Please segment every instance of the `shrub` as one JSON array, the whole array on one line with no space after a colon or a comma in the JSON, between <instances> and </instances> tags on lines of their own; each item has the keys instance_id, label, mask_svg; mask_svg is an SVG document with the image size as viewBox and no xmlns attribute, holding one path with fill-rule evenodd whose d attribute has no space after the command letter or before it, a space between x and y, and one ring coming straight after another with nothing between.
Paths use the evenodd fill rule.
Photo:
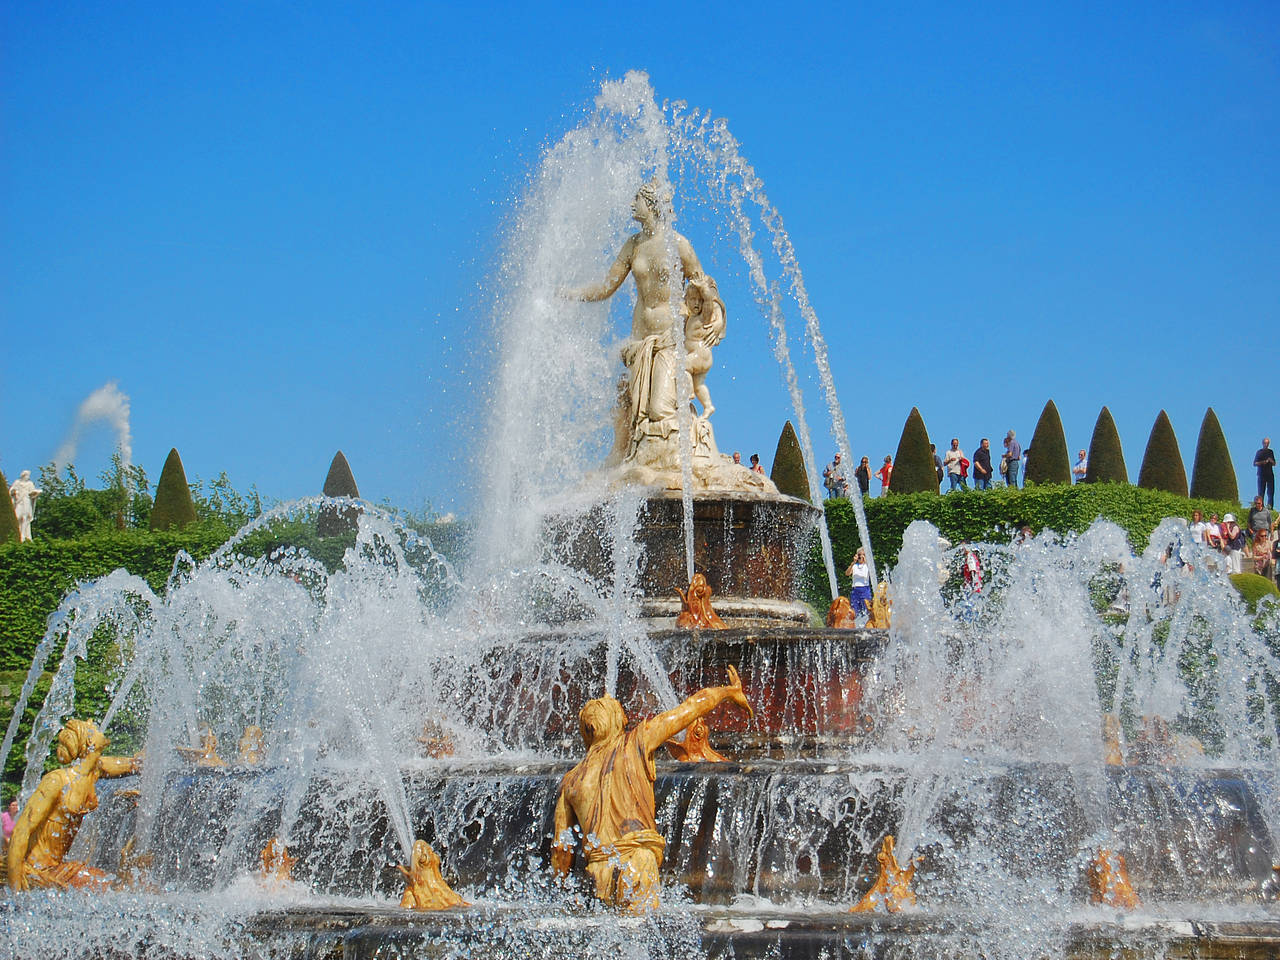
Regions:
<instances>
[{"instance_id":1,"label":"shrub","mask_svg":"<svg viewBox=\"0 0 1280 960\"><path fill-rule=\"evenodd\" d=\"M346 497L358 499L360 494L350 467L342 451L338 450L332 461L322 489L324 495L331 497Z\"/></svg>"},{"instance_id":2,"label":"shrub","mask_svg":"<svg viewBox=\"0 0 1280 960\"><path fill-rule=\"evenodd\" d=\"M1054 485L953 492L944 497L923 493L868 500L864 505L878 571L891 568L897 561L905 528L915 519L927 520L955 544L964 539L1007 543L1022 525L1037 531L1049 529L1063 533L1084 532L1097 518L1106 518L1124 529L1134 550L1144 550L1152 532L1163 519L1172 516L1190 517L1192 509L1200 509L1206 515L1239 509L1233 501L1190 500L1161 491L1146 490L1126 484L1104 483L1067 486ZM861 542L849 501L827 500L825 513L838 570L842 571ZM824 611L830 599L820 548L815 541L802 581L802 597Z\"/></svg>"},{"instance_id":3,"label":"shrub","mask_svg":"<svg viewBox=\"0 0 1280 960\"><path fill-rule=\"evenodd\" d=\"M1091 483L1104 482L1129 483L1129 478L1116 425L1108 408L1104 406L1099 413L1092 436L1088 453L1086 482Z\"/></svg>"},{"instance_id":4,"label":"shrub","mask_svg":"<svg viewBox=\"0 0 1280 960\"><path fill-rule=\"evenodd\" d=\"M930 493L937 496L939 486L928 434L919 409L914 406L905 423L895 457L890 489L893 494Z\"/></svg>"},{"instance_id":5,"label":"shrub","mask_svg":"<svg viewBox=\"0 0 1280 960\"><path fill-rule=\"evenodd\" d=\"M1046 404L1037 423L1029 449L1034 452L1026 464L1025 481L1037 484L1071 484L1071 464L1061 420L1054 402L1050 399Z\"/></svg>"},{"instance_id":6,"label":"shrub","mask_svg":"<svg viewBox=\"0 0 1280 960\"><path fill-rule=\"evenodd\" d=\"M9 484L2 471L0 471L0 487L3 493L3 503L0 507L0 544L11 542L18 542L20 534L15 512L8 494Z\"/></svg>"},{"instance_id":7,"label":"shrub","mask_svg":"<svg viewBox=\"0 0 1280 960\"><path fill-rule=\"evenodd\" d=\"M1252 573L1230 574L1229 579L1243 598L1251 611L1256 610L1258 602L1265 596L1271 596L1280 598L1280 591L1272 581L1266 577Z\"/></svg>"},{"instance_id":8,"label":"shrub","mask_svg":"<svg viewBox=\"0 0 1280 960\"><path fill-rule=\"evenodd\" d=\"M359 498L360 494L350 467L343 453L340 449L334 456L324 483L322 491L325 496ZM346 533L356 529L359 516L359 509L353 506L340 509L326 506L322 508L317 518L316 531L323 538L339 537Z\"/></svg>"},{"instance_id":9,"label":"shrub","mask_svg":"<svg viewBox=\"0 0 1280 960\"><path fill-rule=\"evenodd\" d=\"M175 447L170 449L157 484L155 501L151 511L149 528L154 531L165 531L182 528L196 520L196 510L180 457Z\"/></svg>"},{"instance_id":10,"label":"shrub","mask_svg":"<svg viewBox=\"0 0 1280 960\"><path fill-rule=\"evenodd\" d=\"M1239 496L1239 487L1229 451L1222 428L1214 410L1210 407L1206 410L1198 439L1190 489L1191 496L1235 501Z\"/></svg>"},{"instance_id":11,"label":"shrub","mask_svg":"<svg viewBox=\"0 0 1280 960\"><path fill-rule=\"evenodd\" d=\"M798 439L791 421L787 419L781 432L774 457L771 473L771 479L780 493L807 501L811 501L811 489L802 451Z\"/></svg>"},{"instance_id":12,"label":"shrub","mask_svg":"<svg viewBox=\"0 0 1280 960\"><path fill-rule=\"evenodd\" d=\"M1187 498L1188 488L1185 469L1174 431L1166 412L1161 410L1154 424L1148 441L1139 475L1138 486L1145 489L1163 491Z\"/></svg>"}]
</instances>

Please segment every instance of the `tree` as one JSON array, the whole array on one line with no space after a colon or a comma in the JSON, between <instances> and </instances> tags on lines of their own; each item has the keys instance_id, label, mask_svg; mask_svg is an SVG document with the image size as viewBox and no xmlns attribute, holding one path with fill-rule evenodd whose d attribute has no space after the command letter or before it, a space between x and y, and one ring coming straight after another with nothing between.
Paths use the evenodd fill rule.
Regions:
<instances>
[{"instance_id":1,"label":"tree","mask_svg":"<svg viewBox=\"0 0 1280 960\"><path fill-rule=\"evenodd\" d=\"M1235 501L1239 496L1239 487L1229 451L1222 428L1214 410L1210 406L1204 415L1198 439L1190 489L1191 497Z\"/></svg>"},{"instance_id":2,"label":"tree","mask_svg":"<svg viewBox=\"0 0 1280 960\"><path fill-rule=\"evenodd\" d=\"M811 492L808 474L805 465L803 453L791 421L787 420L783 426L775 453L770 477L780 493L807 501L811 501Z\"/></svg>"},{"instance_id":3,"label":"tree","mask_svg":"<svg viewBox=\"0 0 1280 960\"><path fill-rule=\"evenodd\" d=\"M1071 463L1061 419L1054 402L1050 399L1043 409L1034 431L1029 449L1033 454L1028 460L1024 476L1025 481L1038 484L1071 484Z\"/></svg>"},{"instance_id":4,"label":"tree","mask_svg":"<svg viewBox=\"0 0 1280 960\"><path fill-rule=\"evenodd\" d=\"M172 448L166 459L157 484L155 500L150 515L150 529L154 531L179 529L196 520L196 511L181 459L176 448Z\"/></svg>"},{"instance_id":5,"label":"tree","mask_svg":"<svg viewBox=\"0 0 1280 960\"><path fill-rule=\"evenodd\" d=\"M1138 486L1145 489L1162 490L1183 497L1188 497L1188 488L1184 464L1179 449L1176 436L1166 412L1161 410L1152 428L1139 474Z\"/></svg>"},{"instance_id":6,"label":"tree","mask_svg":"<svg viewBox=\"0 0 1280 960\"><path fill-rule=\"evenodd\" d=\"M895 456L890 488L891 493L931 492L937 495L939 486L928 434L919 409L914 406L906 421Z\"/></svg>"},{"instance_id":7,"label":"tree","mask_svg":"<svg viewBox=\"0 0 1280 960\"><path fill-rule=\"evenodd\" d=\"M0 544L11 542L18 542L20 534L15 511L8 493L9 485L2 471L0 471L0 488L2 488L4 502L0 507Z\"/></svg>"},{"instance_id":8,"label":"tree","mask_svg":"<svg viewBox=\"0 0 1280 960\"><path fill-rule=\"evenodd\" d=\"M1108 408L1104 405L1099 413L1092 436L1088 453L1086 481L1090 483L1101 482L1128 483L1129 479L1118 432L1113 418Z\"/></svg>"},{"instance_id":9,"label":"tree","mask_svg":"<svg viewBox=\"0 0 1280 960\"><path fill-rule=\"evenodd\" d=\"M323 494L328 497L346 497L354 499L361 497L349 463L340 449L334 456L322 489ZM338 536L355 528L358 522L359 510L354 507L338 509L327 507L321 509L317 522L317 532L322 536Z\"/></svg>"}]
</instances>

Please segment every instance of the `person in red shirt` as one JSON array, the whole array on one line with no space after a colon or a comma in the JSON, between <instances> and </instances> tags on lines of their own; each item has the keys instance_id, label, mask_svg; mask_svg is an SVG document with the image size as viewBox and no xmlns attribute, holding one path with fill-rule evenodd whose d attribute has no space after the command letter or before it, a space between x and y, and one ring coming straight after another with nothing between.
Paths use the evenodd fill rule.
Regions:
<instances>
[{"instance_id":1,"label":"person in red shirt","mask_svg":"<svg viewBox=\"0 0 1280 960\"><path fill-rule=\"evenodd\" d=\"M886 454L882 467L876 473L882 484L881 496L885 495L889 491L891 482L891 477L893 470L892 457Z\"/></svg>"}]
</instances>

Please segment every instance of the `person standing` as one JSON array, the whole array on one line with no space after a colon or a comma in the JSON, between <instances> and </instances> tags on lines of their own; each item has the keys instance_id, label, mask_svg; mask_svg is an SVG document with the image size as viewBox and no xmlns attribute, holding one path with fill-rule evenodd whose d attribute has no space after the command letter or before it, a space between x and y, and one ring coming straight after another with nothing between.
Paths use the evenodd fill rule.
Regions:
<instances>
[{"instance_id":1,"label":"person standing","mask_svg":"<svg viewBox=\"0 0 1280 960\"><path fill-rule=\"evenodd\" d=\"M1206 534L1209 528L1209 524L1204 521L1202 511L1198 509L1194 509L1192 515L1191 522L1189 526L1190 535L1193 542L1202 546L1206 544Z\"/></svg>"},{"instance_id":2,"label":"person standing","mask_svg":"<svg viewBox=\"0 0 1280 960\"><path fill-rule=\"evenodd\" d=\"M939 456L936 451L936 445L931 443L930 446L930 452L933 460L937 482L940 488L945 475L944 462Z\"/></svg>"},{"instance_id":3,"label":"person standing","mask_svg":"<svg viewBox=\"0 0 1280 960\"><path fill-rule=\"evenodd\" d=\"M1262 446L1255 455L1254 464L1257 469L1257 493L1259 497L1265 497L1268 507L1274 509L1274 491L1275 487L1274 470L1276 463L1275 453L1270 447L1270 440L1267 436L1262 441Z\"/></svg>"},{"instance_id":4,"label":"person standing","mask_svg":"<svg viewBox=\"0 0 1280 960\"><path fill-rule=\"evenodd\" d=\"M1086 451L1082 449L1078 451L1078 458L1072 469L1072 474L1076 483L1084 483L1087 473L1087 458Z\"/></svg>"},{"instance_id":5,"label":"person standing","mask_svg":"<svg viewBox=\"0 0 1280 960\"><path fill-rule=\"evenodd\" d=\"M876 472L876 476L880 479L882 485L881 496L885 495L890 491L891 477L893 469L892 457L886 454L882 467Z\"/></svg>"},{"instance_id":6,"label":"person standing","mask_svg":"<svg viewBox=\"0 0 1280 960\"><path fill-rule=\"evenodd\" d=\"M1269 532L1274 525L1274 512L1263 505L1263 499L1260 495L1254 498L1253 505L1248 515L1248 535L1251 540L1260 532Z\"/></svg>"},{"instance_id":7,"label":"person standing","mask_svg":"<svg viewBox=\"0 0 1280 960\"><path fill-rule=\"evenodd\" d=\"M1232 574L1238 574L1243 572L1243 558L1246 536L1237 523L1234 514L1227 513L1223 518L1221 529L1221 536L1222 548L1227 557L1227 573Z\"/></svg>"},{"instance_id":8,"label":"person standing","mask_svg":"<svg viewBox=\"0 0 1280 960\"><path fill-rule=\"evenodd\" d=\"M959 448L959 438L953 438L943 461L950 484L950 491L966 487L962 473L961 464L965 458Z\"/></svg>"},{"instance_id":9,"label":"person standing","mask_svg":"<svg viewBox=\"0 0 1280 960\"><path fill-rule=\"evenodd\" d=\"M979 448L973 453L973 473L976 490L985 490L990 489L993 470L990 457L990 451L989 438L982 438Z\"/></svg>"},{"instance_id":10,"label":"person standing","mask_svg":"<svg viewBox=\"0 0 1280 960\"><path fill-rule=\"evenodd\" d=\"M758 453L753 453L750 458L750 468L753 473L764 474L765 472L760 463L760 459Z\"/></svg>"},{"instance_id":11,"label":"person standing","mask_svg":"<svg viewBox=\"0 0 1280 960\"><path fill-rule=\"evenodd\" d=\"M0 816L0 832L3 838L3 846L7 849L15 827L19 812L19 801L14 798Z\"/></svg>"},{"instance_id":12,"label":"person standing","mask_svg":"<svg viewBox=\"0 0 1280 960\"><path fill-rule=\"evenodd\" d=\"M1022 457L1022 449L1016 438L1015 430L1010 429L1007 433L1005 440L1006 453L1008 460L1006 480L1008 486L1012 488L1018 488L1018 474Z\"/></svg>"},{"instance_id":13,"label":"person standing","mask_svg":"<svg viewBox=\"0 0 1280 960\"><path fill-rule=\"evenodd\" d=\"M742 466L740 451L734 451L732 455L732 460L734 464L738 466Z\"/></svg>"},{"instance_id":14,"label":"person standing","mask_svg":"<svg viewBox=\"0 0 1280 960\"><path fill-rule=\"evenodd\" d=\"M850 602L854 613L859 616L865 616L869 614L872 595L869 567L866 561L865 548L859 548L846 572L852 582L851 587Z\"/></svg>"},{"instance_id":15,"label":"person standing","mask_svg":"<svg viewBox=\"0 0 1280 960\"><path fill-rule=\"evenodd\" d=\"M855 478L864 499L868 496L871 477L871 472L869 468L869 458L864 456L861 461L855 472Z\"/></svg>"},{"instance_id":16,"label":"person standing","mask_svg":"<svg viewBox=\"0 0 1280 960\"><path fill-rule=\"evenodd\" d=\"M846 497L848 493L847 481L844 475L844 468L841 462L841 453L835 452L832 463L824 469L824 485L828 492L828 499Z\"/></svg>"}]
</instances>

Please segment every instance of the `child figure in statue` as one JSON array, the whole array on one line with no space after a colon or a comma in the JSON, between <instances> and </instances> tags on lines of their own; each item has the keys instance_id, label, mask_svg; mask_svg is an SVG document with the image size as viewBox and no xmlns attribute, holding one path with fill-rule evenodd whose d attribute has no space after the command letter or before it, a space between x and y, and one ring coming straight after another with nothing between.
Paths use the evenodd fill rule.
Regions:
<instances>
[{"instance_id":1,"label":"child figure in statue","mask_svg":"<svg viewBox=\"0 0 1280 960\"><path fill-rule=\"evenodd\" d=\"M63 768L46 774L18 817L7 853L8 881L13 890L26 890L35 887L106 889L115 878L82 862L64 862L84 816L97 808L96 782L100 776L115 777L137 772L142 764L139 758L112 757L102 756L110 740L90 722L73 719L68 721L58 736L57 756Z\"/></svg>"},{"instance_id":2,"label":"child figure in statue","mask_svg":"<svg viewBox=\"0 0 1280 960\"><path fill-rule=\"evenodd\" d=\"M574 827L582 838L587 873L592 877L598 898L635 914L657 909L659 893L659 871L666 842L656 830L654 788L655 771L654 756L666 741L728 700L752 714L735 667L729 666L729 685L700 690L677 707L645 721L626 732L626 717L618 700L608 696L587 702L580 714L580 727L588 755L564 777L556 807L551 866L559 876L568 875L574 856Z\"/></svg>"},{"instance_id":3,"label":"child figure in statue","mask_svg":"<svg viewBox=\"0 0 1280 960\"><path fill-rule=\"evenodd\" d=\"M703 407L702 418L708 418L715 412L704 380L712 365L711 349L722 341L726 328L725 309L714 280L705 274L700 274L689 281L685 291L685 301L681 312L685 317L685 332L686 368L692 379L693 394Z\"/></svg>"}]
</instances>

